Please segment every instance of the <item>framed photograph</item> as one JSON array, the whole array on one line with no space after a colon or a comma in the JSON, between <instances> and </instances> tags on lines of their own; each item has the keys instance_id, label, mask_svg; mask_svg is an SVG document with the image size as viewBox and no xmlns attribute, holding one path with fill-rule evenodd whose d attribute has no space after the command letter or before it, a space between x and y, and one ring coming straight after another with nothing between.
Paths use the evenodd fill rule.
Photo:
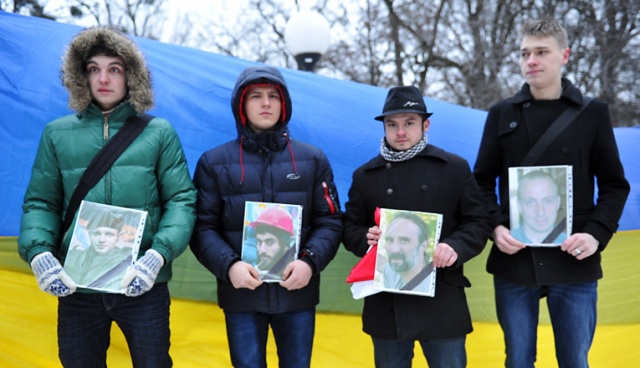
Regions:
<instances>
[{"instance_id":1,"label":"framed photograph","mask_svg":"<svg viewBox=\"0 0 640 368\"><path fill-rule=\"evenodd\" d=\"M70 244L64 263L64 269L74 282L80 287L111 293L124 293L124 289L120 285L129 267L134 263L137 258L147 216L147 212L86 201L82 201L77 214Z\"/></svg>"},{"instance_id":2,"label":"framed photograph","mask_svg":"<svg viewBox=\"0 0 640 368\"><path fill-rule=\"evenodd\" d=\"M510 216L511 236L529 246L559 246L571 234L573 214L573 193L572 166L539 166L535 167L509 167Z\"/></svg>"},{"instance_id":3,"label":"framed photograph","mask_svg":"<svg viewBox=\"0 0 640 368\"><path fill-rule=\"evenodd\" d=\"M267 282L282 282L284 270L288 264L297 259L300 243L300 232L303 208L299 205L246 201L243 232L242 260L252 265L258 270L261 280Z\"/></svg>"},{"instance_id":4,"label":"framed photograph","mask_svg":"<svg viewBox=\"0 0 640 368\"><path fill-rule=\"evenodd\" d=\"M436 270L433 265L433 256L436 245L439 241L442 225L443 215L433 213L386 209L381 209L380 218L380 225L381 235L377 248L376 267L373 286L383 291L426 296L435 296L435 290Z\"/></svg>"}]
</instances>

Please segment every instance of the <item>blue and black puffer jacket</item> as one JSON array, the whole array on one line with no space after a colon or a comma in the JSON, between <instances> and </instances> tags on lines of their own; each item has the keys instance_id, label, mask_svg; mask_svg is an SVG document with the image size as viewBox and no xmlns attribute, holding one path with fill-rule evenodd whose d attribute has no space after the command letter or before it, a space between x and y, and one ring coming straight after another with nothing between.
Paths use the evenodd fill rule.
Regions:
<instances>
[{"instance_id":1,"label":"blue and black puffer jacket","mask_svg":"<svg viewBox=\"0 0 640 368\"><path fill-rule=\"evenodd\" d=\"M319 301L320 273L334 257L339 246L342 227L339 202L330 165L324 153L318 148L290 138L288 128L292 110L290 95L283 77L277 69L264 66L247 68L239 77L233 92L231 102L238 134L236 139L208 151L201 156L195 172L194 183L198 191L196 224L190 246L197 259L218 278L218 303L225 311L279 313L315 306ZM231 265L241 259L245 201L267 202L302 205L303 209L299 258L309 264L313 270L313 275L307 287L293 291L288 291L277 283L264 283L255 290L235 289L227 276ZM272 130L256 134L246 124L242 102L248 86L260 83L269 83L279 87L282 101L282 114L280 120Z\"/></svg>"}]
</instances>

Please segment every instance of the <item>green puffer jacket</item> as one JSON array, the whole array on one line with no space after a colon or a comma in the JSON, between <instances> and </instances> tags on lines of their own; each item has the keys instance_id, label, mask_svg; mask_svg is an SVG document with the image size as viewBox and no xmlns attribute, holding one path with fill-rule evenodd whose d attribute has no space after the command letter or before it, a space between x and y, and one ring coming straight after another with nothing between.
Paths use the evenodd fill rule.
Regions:
<instances>
[{"instance_id":1,"label":"green puffer jacket","mask_svg":"<svg viewBox=\"0 0 640 368\"><path fill-rule=\"evenodd\" d=\"M117 160L107 173L84 198L89 201L147 211L149 216L145 226L140 255L147 249L152 248L160 253L167 262L155 282L167 282L171 277L171 261L184 251L190 238L195 219L195 191L188 170L185 157L178 137L171 125L164 119L154 118L140 135ZM62 244L58 244L62 220L74 189L89 163L108 140L103 137L104 128L108 126L108 137L113 136L123 125L126 118L136 113L128 103L123 103L111 113L109 121L105 122L101 111L93 105L85 112L60 118L47 125L41 139L27 192L25 196L19 241L20 257L29 263L35 255L50 250L63 264L71 237L71 231L67 232Z\"/></svg>"},{"instance_id":2,"label":"green puffer jacket","mask_svg":"<svg viewBox=\"0 0 640 368\"><path fill-rule=\"evenodd\" d=\"M63 83L69 93L69 107L78 113L59 118L46 126L41 138L24 201L18 248L21 258L29 262L39 253L50 251L63 265L73 232L68 230L61 242L62 223L72 194L89 163L113 135L121 128L128 117L146 112L153 107L153 93L150 73L143 55L130 39L106 27L96 27L82 32L73 38L67 50L62 67ZM177 134L169 122L161 118L154 118L135 141L127 148L101 180L90 190L84 200L147 211L148 216L140 248L139 257L152 248L162 255L166 261L155 282L165 282L171 279L171 262L185 250L194 227L196 192L191 180L183 150ZM128 95L117 107L106 115L94 104L86 73L86 61L95 45L113 51L124 60Z\"/></svg>"}]
</instances>

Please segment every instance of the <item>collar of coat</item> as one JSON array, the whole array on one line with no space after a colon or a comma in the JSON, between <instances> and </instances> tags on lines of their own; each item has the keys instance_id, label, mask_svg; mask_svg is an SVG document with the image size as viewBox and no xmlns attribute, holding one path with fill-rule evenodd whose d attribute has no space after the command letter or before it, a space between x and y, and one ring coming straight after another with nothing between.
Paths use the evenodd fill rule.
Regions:
<instances>
[{"instance_id":1,"label":"collar of coat","mask_svg":"<svg viewBox=\"0 0 640 368\"><path fill-rule=\"evenodd\" d=\"M574 86L568 79L562 77L562 92L561 97L566 99L578 105L583 105L583 97L579 89ZM530 87L528 83L525 83L519 92L511 98L511 103L518 105L523 104L530 101L534 99L530 91Z\"/></svg>"},{"instance_id":2,"label":"collar of coat","mask_svg":"<svg viewBox=\"0 0 640 368\"><path fill-rule=\"evenodd\" d=\"M109 113L108 117L108 121L110 126L116 126L125 122L129 116L136 114L136 112L133 107L128 100L121 103ZM93 103L91 103L86 110L80 112L75 115L80 119L96 119L101 126L104 122L104 117L103 112L98 106Z\"/></svg>"},{"instance_id":3,"label":"collar of coat","mask_svg":"<svg viewBox=\"0 0 640 368\"><path fill-rule=\"evenodd\" d=\"M266 131L259 134L254 133L248 126L237 126L238 132L238 140L243 148L251 152L256 152L261 151L272 152L281 151L287 147L288 130L286 125L278 123L273 131Z\"/></svg>"},{"instance_id":4,"label":"collar of coat","mask_svg":"<svg viewBox=\"0 0 640 368\"><path fill-rule=\"evenodd\" d=\"M499 128L498 135L501 136L515 130L522 125L522 116L523 108L528 102L535 100L530 91L530 87L526 82L522 87L520 91L511 98L499 103L511 108L507 109L499 123ZM583 96L579 90L566 78L562 78L562 85L563 89L560 97L576 105L581 105L584 103Z\"/></svg>"},{"instance_id":5,"label":"collar of coat","mask_svg":"<svg viewBox=\"0 0 640 368\"><path fill-rule=\"evenodd\" d=\"M449 159L446 152L440 148L432 145L428 144L426 148L419 153L414 157L406 161L394 163L388 161L384 159L379 155L374 158L364 165L363 166L363 170L369 170L384 167L388 164L394 165L398 165L404 162L409 162L417 160L434 159L447 163Z\"/></svg>"}]
</instances>

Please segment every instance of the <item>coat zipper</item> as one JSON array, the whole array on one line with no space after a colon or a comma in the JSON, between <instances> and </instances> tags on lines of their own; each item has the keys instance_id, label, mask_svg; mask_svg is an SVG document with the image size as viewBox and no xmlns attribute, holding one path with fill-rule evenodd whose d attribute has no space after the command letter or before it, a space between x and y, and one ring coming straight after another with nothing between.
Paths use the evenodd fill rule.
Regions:
<instances>
[{"instance_id":1,"label":"coat zipper","mask_svg":"<svg viewBox=\"0 0 640 368\"><path fill-rule=\"evenodd\" d=\"M108 117L105 115L103 115L103 138L104 140L108 140L109 136L109 128Z\"/></svg>"},{"instance_id":2,"label":"coat zipper","mask_svg":"<svg viewBox=\"0 0 640 368\"><path fill-rule=\"evenodd\" d=\"M105 203L107 204L111 204L110 197L110 176L108 171L106 174L105 172ZM103 115L103 137L104 143L106 146L106 142L109 138L109 124L108 117L107 115Z\"/></svg>"}]
</instances>

